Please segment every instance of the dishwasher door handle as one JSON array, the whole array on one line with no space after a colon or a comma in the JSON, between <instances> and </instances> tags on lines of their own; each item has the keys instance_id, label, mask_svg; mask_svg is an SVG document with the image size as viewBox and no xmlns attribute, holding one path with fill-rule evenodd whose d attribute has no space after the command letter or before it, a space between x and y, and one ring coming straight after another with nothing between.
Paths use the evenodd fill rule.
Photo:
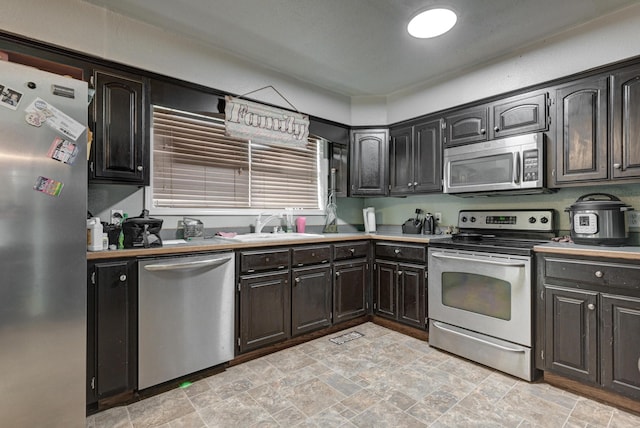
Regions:
<instances>
[{"instance_id":1,"label":"dishwasher door handle","mask_svg":"<svg viewBox=\"0 0 640 428\"><path fill-rule=\"evenodd\" d=\"M180 263L158 264L147 265L143 268L148 271L161 271L184 270L200 268L207 267L214 268L222 265L226 263L232 259L229 256L224 258L220 258L197 261L185 262Z\"/></svg>"}]
</instances>

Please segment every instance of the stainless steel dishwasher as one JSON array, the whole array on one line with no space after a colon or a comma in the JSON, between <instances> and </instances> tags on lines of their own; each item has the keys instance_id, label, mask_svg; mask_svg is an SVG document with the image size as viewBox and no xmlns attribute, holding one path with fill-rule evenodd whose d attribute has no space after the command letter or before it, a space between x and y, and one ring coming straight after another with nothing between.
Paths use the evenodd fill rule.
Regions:
<instances>
[{"instance_id":1,"label":"stainless steel dishwasher","mask_svg":"<svg viewBox=\"0 0 640 428\"><path fill-rule=\"evenodd\" d=\"M149 259L138 261L139 280L138 351L138 389L144 389L231 360L234 355L234 273L235 259L233 251L206 255Z\"/></svg>"}]
</instances>

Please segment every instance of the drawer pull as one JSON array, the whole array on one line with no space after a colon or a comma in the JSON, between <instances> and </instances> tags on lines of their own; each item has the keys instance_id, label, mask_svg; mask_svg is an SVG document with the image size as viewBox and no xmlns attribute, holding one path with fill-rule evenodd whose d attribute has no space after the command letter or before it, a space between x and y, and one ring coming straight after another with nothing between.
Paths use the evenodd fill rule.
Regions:
<instances>
[{"instance_id":1,"label":"drawer pull","mask_svg":"<svg viewBox=\"0 0 640 428\"><path fill-rule=\"evenodd\" d=\"M125 274L121 274L119 278L119 279L121 282L125 282L127 280L127 276Z\"/></svg>"},{"instance_id":2,"label":"drawer pull","mask_svg":"<svg viewBox=\"0 0 640 428\"><path fill-rule=\"evenodd\" d=\"M592 311L595 309L595 305L591 303L590 302L587 306L588 309Z\"/></svg>"},{"instance_id":3,"label":"drawer pull","mask_svg":"<svg viewBox=\"0 0 640 428\"><path fill-rule=\"evenodd\" d=\"M350 248L349 251L351 254L352 255L356 254L355 253L355 248Z\"/></svg>"},{"instance_id":4,"label":"drawer pull","mask_svg":"<svg viewBox=\"0 0 640 428\"><path fill-rule=\"evenodd\" d=\"M399 276L403 275L403 271L398 271L397 274Z\"/></svg>"},{"instance_id":5,"label":"drawer pull","mask_svg":"<svg viewBox=\"0 0 640 428\"><path fill-rule=\"evenodd\" d=\"M301 280L300 277L296 277L295 280L296 285L298 282L299 284Z\"/></svg>"},{"instance_id":6,"label":"drawer pull","mask_svg":"<svg viewBox=\"0 0 640 428\"><path fill-rule=\"evenodd\" d=\"M395 250L394 248L394 252L395 254L399 254L401 251L401 250L396 248Z\"/></svg>"},{"instance_id":7,"label":"drawer pull","mask_svg":"<svg viewBox=\"0 0 640 428\"><path fill-rule=\"evenodd\" d=\"M602 278L604 275L605 274L601 271L597 271L596 270L595 275L598 278Z\"/></svg>"}]
</instances>

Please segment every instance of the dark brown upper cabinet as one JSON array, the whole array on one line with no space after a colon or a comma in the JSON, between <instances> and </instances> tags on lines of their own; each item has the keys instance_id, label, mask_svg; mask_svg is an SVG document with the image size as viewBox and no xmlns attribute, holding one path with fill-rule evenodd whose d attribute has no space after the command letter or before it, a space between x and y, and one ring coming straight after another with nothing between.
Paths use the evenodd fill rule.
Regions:
<instances>
[{"instance_id":1,"label":"dark brown upper cabinet","mask_svg":"<svg viewBox=\"0 0 640 428\"><path fill-rule=\"evenodd\" d=\"M556 88L556 122L555 145L555 162L553 174L556 184L578 182L607 180L608 176L608 151L607 146L608 126L608 76L596 76Z\"/></svg>"},{"instance_id":2,"label":"dark brown upper cabinet","mask_svg":"<svg viewBox=\"0 0 640 428\"><path fill-rule=\"evenodd\" d=\"M351 186L351 196L386 196L388 185L387 162L389 138L389 133L388 129L360 129L351 131L351 159L350 164Z\"/></svg>"},{"instance_id":3,"label":"dark brown upper cabinet","mask_svg":"<svg viewBox=\"0 0 640 428\"><path fill-rule=\"evenodd\" d=\"M640 178L640 66L632 66L614 74L612 78L613 127L612 138L613 152L612 178Z\"/></svg>"},{"instance_id":4,"label":"dark brown upper cabinet","mask_svg":"<svg viewBox=\"0 0 640 428\"><path fill-rule=\"evenodd\" d=\"M444 117L445 125L445 134L444 143L445 147L465 144L482 141L486 141L488 136L487 128L488 120L488 110L485 104L481 106L468 108L452 113Z\"/></svg>"},{"instance_id":5,"label":"dark brown upper cabinet","mask_svg":"<svg viewBox=\"0 0 640 428\"><path fill-rule=\"evenodd\" d=\"M432 118L419 121L390 131L389 164L389 194L398 195L437 192L442 189L442 120Z\"/></svg>"},{"instance_id":6,"label":"dark brown upper cabinet","mask_svg":"<svg viewBox=\"0 0 640 428\"><path fill-rule=\"evenodd\" d=\"M149 129L150 124L146 80L132 75L104 70L95 70L93 77L95 92L93 103L93 126L94 138L89 170L91 180L95 182L106 182L141 185L149 185Z\"/></svg>"},{"instance_id":7,"label":"dark brown upper cabinet","mask_svg":"<svg viewBox=\"0 0 640 428\"><path fill-rule=\"evenodd\" d=\"M491 115L490 139L495 139L523 133L545 131L548 127L548 97L546 92L537 92L539 93L526 94L508 98L492 103L490 107Z\"/></svg>"}]
</instances>

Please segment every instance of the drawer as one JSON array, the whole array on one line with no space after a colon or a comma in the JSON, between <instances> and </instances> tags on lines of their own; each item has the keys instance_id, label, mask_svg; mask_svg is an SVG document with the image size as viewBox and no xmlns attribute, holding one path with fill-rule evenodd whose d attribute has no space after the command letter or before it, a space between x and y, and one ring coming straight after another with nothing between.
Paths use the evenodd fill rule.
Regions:
<instances>
[{"instance_id":1,"label":"drawer","mask_svg":"<svg viewBox=\"0 0 640 428\"><path fill-rule=\"evenodd\" d=\"M251 251L246 251L240 252L240 264L242 273L248 273L260 271L289 268L289 249L283 249L281 250Z\"/></svg>"},{"instance_id":2,"label":"drawer","mask_svg":"<svg viewBox=\"0 0 640 428\"><path fill-rule=\"evenodd\" d=\"M357 241L353 242L343 243L334 244L333 249L333 260L339 260L361 258L366 258L369 254L369 245L370 245L368 241Z\"/></svg>"},{"instance_id":3,"label":"drawer","mask_svg":"<svg viewBox=\"0 0 640 428\"><path fill-rule=\"evenodd\" d=\"M375 243L375 254L376 258L379 258L391 260L398 260L422 263L426 263L426 246L422 245L413 245L389 243Z\"/></svg>"},{"instance_id":4,"label":"drawer","mask_svg":"<svg viewBox=\"0 0 640 428\"><path fill-rule=\"evenodd\" d=\"M640 291L640 266L620 263L605 263L588 260L558 259L556 258L545 258L545 275L546 279L553 278L586 284L600 286L621 288Z\"/></svg>"},{"instance_id":5,"label":"drawer","mask_svg":"<svg viewBox=\"0 0 640 428\"><path fill-rule=\"evenodd\" d=\"M292 265L295 266L323 263L328 263L330 259L331 249L330 244L325 246L296 247L292 249Z\"/></svg>"}]
</instances>

